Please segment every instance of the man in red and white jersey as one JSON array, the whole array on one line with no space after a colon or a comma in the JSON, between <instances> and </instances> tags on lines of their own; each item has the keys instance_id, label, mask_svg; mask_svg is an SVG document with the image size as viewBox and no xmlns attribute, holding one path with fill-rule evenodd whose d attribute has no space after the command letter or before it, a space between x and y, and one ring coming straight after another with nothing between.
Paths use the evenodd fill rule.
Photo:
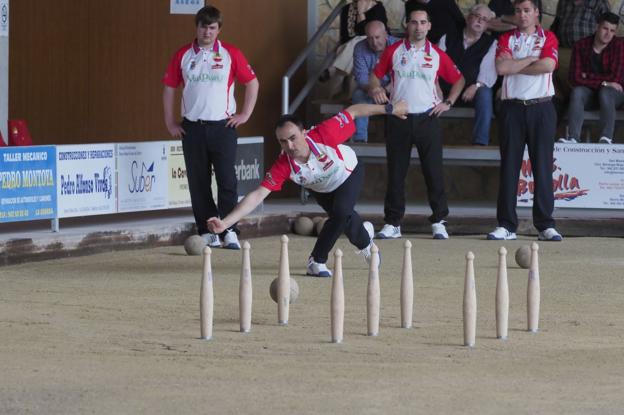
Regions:
<instances>
[{"instance_id":1,"label":"man in red and white jersey","mask_svg":"<svg viewBox=\"0 0 624 415\"><path fill-rule=\"evenodd\" d=\"M273 191L279 191L287 179L305 187L327 213L329 217L322 229L307 264L307 274L320 277L330 277L331 273L326 265L329 253L342 233L357 247L366 260L370 262L373 231L372 223L363 221L354 209L363 181L364 169L351 148L342 144L355 133L354 118L385 114L389 109L394 116L406 118L407 108L406 102L400 102L391 109L383 105L365 104L354 104L333 117L306 131L299 119L292 115L283 115L278 121L276 127L276 136L282 150L277 160L268 171L260 186L245 196L229 215L222 219L214 217L208 220L208 227L214 232L221 232L249 213Z\"/></svg>"},{"instance_id":2,"label":"man in red and white jersey","mask_svg":"<svg viewBox=\"0 0 624 415\"><path fill-rule=\"evenodd\" d=\"M409 115L405 120L394 118L388 119L388 134L386 141L388 180L384 206L384 218L385 224L376 237L383 239L401 238L400 225L405 212L405 182L410 160L411 149L414 144L418 151L432 214L429 219L432 225L432 234L435 239L449 239L444 220L449 212L445 193L443 175L441 134L437 116L449 110L459 96L465 84L463 76L446 53L427 40L426 36L431 28L430 18L426 10L418 8L410 12L407 23L407 35L404 41L396 43L386 48L370 78L371 95L376 103L407 101L409 108ZM439 76L452 86L446 100L438 94L436 83ZM386 74L390 74L393 87L389 100L384 89L379 82Z\"/></svg>"},{"instance_id":3,"label":"man in red and white jersey","mask_svg":"<svg viewBox=\"0 0 624 415\"><path fill-rule=\"evenodd\" d=\"M259 84L253 71L241 51L232 45L222 42L218 38L222 25L222 14L216 7L206 6L199 10L195 16L196 38L193 42L182 47L175 53L162 80L164 84L163 99L165 124L172 137L182 138L182 142L192 206L198 232L210 247L222 246L219 236L208 231L206 219L215 216L226 217L237 203L237 181L235 170L237 135L235 128L248 120L254 108L258 92ZM220 235L224 238L223 248L240 249L235 222ZM242 110L238 114L234 95L235 80L245 84L245 96ZM179 124L174 113L175 88L183 87L181 107L183 121ZM216 206L211 189L211 179L213 168L216 177L218 192Z\"/></svg>"},{"instance_id":4,"label":"man in red and white jersey","mask_svg":"<svg viewBox=\"0 0 624 415\"><path fill-rule=\"evenodd\" d=\"M516 211L518 182L525 144L528 148L534 181L533 222L539 233L539 240L561 241L562 237L555 229L555 222L552 216L554 205L554 198L552 182L553 152L557 117L552 98L554 94L552 75L558 63L558 41L553 33L545 30L538 24L539 8L538 0L514 0L517 29L504 34L499 38L495 64L499 75L503 75L501 116L500 127L501 131L500 148L501 159L497 214L498 227L486 237L490 240L515 240L518 223Z\"/></svg>"}]
</instances>

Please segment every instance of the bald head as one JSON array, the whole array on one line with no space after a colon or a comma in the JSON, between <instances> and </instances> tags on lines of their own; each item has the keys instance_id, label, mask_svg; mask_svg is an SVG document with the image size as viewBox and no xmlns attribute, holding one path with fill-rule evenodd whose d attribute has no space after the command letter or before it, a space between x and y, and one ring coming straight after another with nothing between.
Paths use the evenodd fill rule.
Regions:
<instances>
[{"instance_id":1,"label":"bald head","mask_svg":"<svg viewBox=\"0 0 624 415\"><path fill-rule=\"evenodd\" d=\"M368 45L371 50L375 52L380 52L384 50L386 46L387 38L387 33L386 28L383 22L374 20L367 23L365 27L365 32Z\"/></svg>"}]
</instances>

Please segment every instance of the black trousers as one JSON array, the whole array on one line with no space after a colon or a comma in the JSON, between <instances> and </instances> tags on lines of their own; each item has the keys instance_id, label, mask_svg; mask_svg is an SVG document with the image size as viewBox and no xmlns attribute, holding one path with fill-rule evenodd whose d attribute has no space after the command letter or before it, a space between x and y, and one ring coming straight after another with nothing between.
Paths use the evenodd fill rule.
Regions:
<instances>
[{"instance_id":1,"label":"black trousers","mask_svg":"<svg viewBox=\"0 0 624 415\"><path fill-rule=\"evenodd\" d=\"M430 223L436 223L448 216L449 212L444 186L441 133L438 118L424 114L410 114L406 120L402 120L396 117L388 117L387 124L386 144L388 177L384 208L385 222L394 226L399 226L405 212L405 182L409 166L412 146L416 146L419 156L422 173L426 183L428 199L432 214L429 218Z\"/></svg>"},{"instance_id":2,"label":"black trousers","mask_svg":"<svg viewBox=\"0 0 624 415\"><path fill-rule=\"evenodd\" d=\"M363 181L364 171L362 163L358 163L348 179L334 191L329 193L310 192L315 198L317 202L328 214L328 219L318 236L316 243L312 252L312 256L316 262L323 263L327 261L329 253L342 233L346 235L351 243L361 250L367 247L370 242L369 236L358 213L353 209L360 193Z\"/></svg>"},{"instance_id":3,"label":"black trousers","mask_svg":"<svg viewBox=\"0 0 624 415\"><path fill-rule=\"evenodd\" d=\"M235 165L237 142L238 137L235 128L225 127L226 121L204 121L192 122L185 119L182 124L185 134L182 140L183 149L187 172L187 177L191 199L197 230L200 235L209 232L206 223L207 219L214 216L223 218L229 214L237 204L237 180L235 170ZM211 177L214 168L218 192L216 205L211 188Z\"/></svg>"},{"instance_id":4,"label":"black trousers","mask_svg":"<svg viewBox=\"0 0 624 415\"><path fill-rule=\"evenodd\" d=\"M551 101L539 103L527 106L521 103L504 100L502 104L500 118L501 137L500 150L501 157L500 180L497 207L497 217L498 225L512 232L517 231L518 221L516 210L519 175L524 151L525 143L528 148L534 182L533 222L538 231L555 226L555 222L552 216L554 205L554 198L552 178L554 139L557 119L555 108Z\"/></svg>"}]
</instances>

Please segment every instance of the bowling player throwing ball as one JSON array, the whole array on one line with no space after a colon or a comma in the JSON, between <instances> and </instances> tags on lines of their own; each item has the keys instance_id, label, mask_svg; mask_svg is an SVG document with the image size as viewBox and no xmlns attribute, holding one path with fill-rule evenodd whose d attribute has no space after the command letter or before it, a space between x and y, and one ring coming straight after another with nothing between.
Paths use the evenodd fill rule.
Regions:
<instances>
[{"instance_id":1,"label":"bowling player throwing ball","mask_svg":"<svg viewBox=\"0 0 624 415\"><path fill-rule=\"evenodd\" d=\"M249 213L265 199L272 191L279 191L287 179L305 187L327 213L329 217L318 236L316 243L307 263L307 275L322 277L330 277L331 273L326 264L329 253L342 233L346 235L351 243L359 249L359 253L370 263L373 232L373 225L369 222L364 222L354 208L363 183L364 169L352 149L344 144L355 132L354 118L386 114L405 119L408 110L406 102L402 101L393 105L357 104L351 106L309 130L305 130L301 121L293 115L282 115L276 125L276 136L282 150L277 160L266 174L260 186L245 196L224 219L213 217L208 219L207 224L211 232L220 233Z\"/></svg>"}]
</instances>

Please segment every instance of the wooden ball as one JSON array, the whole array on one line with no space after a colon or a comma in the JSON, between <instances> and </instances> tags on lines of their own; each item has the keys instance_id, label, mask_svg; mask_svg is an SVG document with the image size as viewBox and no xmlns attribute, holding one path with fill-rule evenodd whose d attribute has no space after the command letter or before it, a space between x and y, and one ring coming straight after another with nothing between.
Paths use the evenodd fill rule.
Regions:
<instances>
[{"instance_id":1,"label":"wooden ball","mask_svg":"<svg viewBox=\"0 0 624 415\"><path fill-rule=\"evenodd\" d=\"M300 216L295 220L293 228L295 233L299 235L307 236L311 236L313 234L314 226L312 219L308 217L304 216Z\"/></svg>"},{"instance_id":2,"label":"wooden ball","mask_svg":"<svg viewBox=\"0 0 624 415\"><path fill-rule=\"evenodd\" d=\"M184 245L185 252L189 255L202 255L204 247L206 246L206 242L201 236L197 235L192 235L185 240Z\"/></svg>"},{"instance_id":3,"label":"wooden ball","mask_svg":"<svg viewBox=\"0 0 624 415\"><path fill-rule=\"evenodd\" d=\"M531 249L529 245L524 245L517 249L515 253L515 259L517 264L522 268L527 269L530 267L531 257Z\"/></svg>"},{"instance_id":4,"label":"wooden ball","mask_svg":"<svg viewBox=\"0 0 624 415\"><path fill-rule=\"evenodd\" d=\"M298 297L299 293L299 288L297 282L292 278L290 278L290 299L289 303L291 304L295 303ZM277 303L277 286L278 278L275 278L270 285L270 295L273 301Z\"/></svg>"}]
</instances>

